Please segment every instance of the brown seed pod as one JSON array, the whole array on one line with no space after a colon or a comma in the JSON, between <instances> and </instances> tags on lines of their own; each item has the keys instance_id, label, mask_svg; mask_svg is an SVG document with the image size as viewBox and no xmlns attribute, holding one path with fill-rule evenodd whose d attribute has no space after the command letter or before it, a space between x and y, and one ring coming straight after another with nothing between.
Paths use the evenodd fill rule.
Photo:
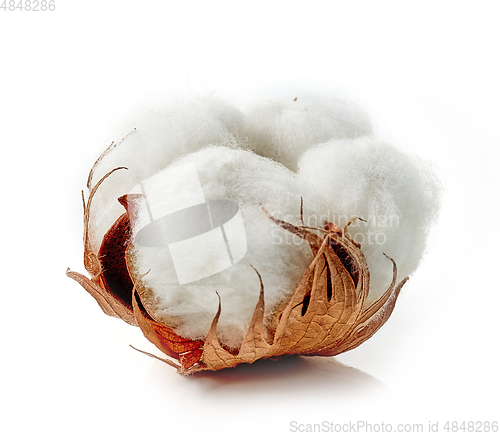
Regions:
<instances>
[{"instance_id":1,"label":"brown seed pod","mask_svg":"<svg viewBox=\"0 0 500 436\"><path fill-rule=\"evenodd\" d=\"M106 174L90 191L88 199L84 204L84 264L92 279L68 269L67 275L75 280L94 297L105 313L140 327L146 338L172 359L159 359L178 369L181 374L190 374L205 370L217 370L245 363L251 363L259 359L290 355L333 356L355 348L372 336L390 317L402 287L408 278L396 284L397 270L395 262L389 258L393 265L393 280L386 292L374 303L365 308L365 304L369 291L369 273L365 258L358 244L350 238L348 231L349 222L342 231L333 223L326 222L324 228L312 228L304 226L295 226L267 215L275 224L307 241L314 255L314 259L304 273L291 298L277 309L269 325L264 325L264 299L265 285L257 271L260 282L260 294L247 332L239 349L229 349L220 343L217 334L217 327L223 304L219 298L219 306L205 340L193 340L181 337L169 326L154 319L148 312L141 299L142 287L141 278L132 278L128 250L131 239L131 223L134 219L134 205L137 195L126 195L117 199L126 209L104 236L98 254L92 251L89 241L89 219L92 200L99 186L114 172L124 167L118 167Z\"/></svg>"}]
</instances>

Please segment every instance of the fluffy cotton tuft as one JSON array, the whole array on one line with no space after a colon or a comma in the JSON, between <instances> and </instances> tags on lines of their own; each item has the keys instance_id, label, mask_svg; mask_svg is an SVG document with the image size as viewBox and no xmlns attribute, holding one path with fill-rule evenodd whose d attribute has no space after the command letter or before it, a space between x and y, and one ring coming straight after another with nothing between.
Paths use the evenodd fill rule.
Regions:
<instances>
[{"instance_id":1,"label":"fluffy cotton tuft","mask_svg":"<svg viewBox=\"0 0 500 436\"><path fill-rule=\"evenodd\" d=\"M349 232L356 242L361 243L363 252L366 257L370 273L370 291L368 303L380 296L390 284L392 277L392 265L383 253L397 261L399 278L408 276L415 271L424 253L428 233L440 206L440 188L432 165L415 156L408 155L395 147L371 136L349 140L330 141L308 150L302 157L299 163L299 177L316 192L322 196L329 209L330 220L343 227L350 218L357 217L363 218L366 222L359 220L351 224Z\"/></svg>"},{"instance_id":2,"label":"fluffy cotton tuft","mask_svg":"<svg viewBox=\"0 0 500 436\"><path fill-rule=\"evenodd\" d=\"M248 326L259 295L260 286L257 274L250 265L254 266L260 274L265 285L266 316L270 316L279 303L290 297L306 268L312 260L312 254L308 244L298 238L292 239L290 234L273 223L261 208L278 217L295 217L294 224L299 224L300 198L309 198L308 205L305 211L306 217L320 213L325 207L320 198L305 185L301 183L293 172L274 162L250 151L232 150L222 147L209 147L174 161L172 168L194 162L206 200L224 199L238 203L242 214L248 247L246 255L236 265L217 274L186 285L171 285L176 280L174 268L166 266L172 264L169 251L134 245L135 264L138 274L150 271L142 278L147 288L155 290L146 301L156 318L174 327L180 335L202 339L209 328L218 307L217 290L222 302L222 311L218 326L221 339L228 345L234 347L239 346ZM200 253L188 253L185 262L192 262L192 257Z\"/></svg>"},{"instance_id":3,"label":"fluffy cotton tuft","mask_svg":"<svg viewBox=\"0 0 500 436\"><path fill-rule=\"evenodd\" d=\"M177 334L196 340L205 336L217 310L218 302L216 291L221 296L222 310L217 330L221 341L232 348L241 344L257 301L260 287L253 265L261 274L265 288L266 320L280 304L289 299L313 256L308 245L272 222L263 211L261 205L273 216L299 226L300 198L304 199L304 216L306 224L322 227L326 219L341 226L355 216L368 220L354 222L349 229L367 257L371 280L369 303L384 292L392 276L392 265L383 252L397 261L400 279L414 272L422 257L428 232L439 207L439 185L430 166L415 156L410 156L372 136L368 116L350 103L326 96L299 94L296 99L278 99L253 104L249 110L243 111L214 97L165 99L149 105L122 125L117 139L131 133L102 159L95 171L93 185L106 173L119 166L128 167L112 174L100 187L91 208L92 249L97 252L104 234L124 211L117 199L160 171L194 163L206 199L237 202L241 212L248 245L246 255L233 266L213 275L185 285L172 285L172 260L167 252L134 244L132 254L135 276L147 273L142 279L147 289L145 302L152 316L173 327Z\"/></svg>"},{"instance_id":4,"label":"fluffy cotton tuft","mask_svg":"<svg viewBox=\"0 0 500 436\"><path fill-rule=\"evenodd\" d=\"M210 96L196 98L191 96L183 97L171 96L167 99L159 98L149 102L132 114L116 128L118 132L115 143L119 143L102 161L96 168L93 179L93 186L108 172L117 167L126 167L128 170L119 170L101 185L93 201L91 212L92 233L91 238L94 250L98 250L103 236L113 223L124 211L116 199L130 190L133 186L162 169L178 157L209 145L223 145L230 148L235 147L238 133L242 128L243 116L239 110L218 98ZM239 141L239 146L244 146L244 142Z\"/></svg>"},{"instance_id":5,"label":"fluffy cotton tuft","mask_svg":"<svg viewBox=\"0 0 500 436\"><path fill-rule=\"evenodd\" d=\"M270 158L293 170L297 170L297 163L303 153L310 147L331 139L353 138L371 133L371 124L368 115L351 103L336 97L320 94L299 93L294 96L276 98L252 104L245 114L244 134L248 137L255 152L259 154Z\"/></svg>"}]
</instances>

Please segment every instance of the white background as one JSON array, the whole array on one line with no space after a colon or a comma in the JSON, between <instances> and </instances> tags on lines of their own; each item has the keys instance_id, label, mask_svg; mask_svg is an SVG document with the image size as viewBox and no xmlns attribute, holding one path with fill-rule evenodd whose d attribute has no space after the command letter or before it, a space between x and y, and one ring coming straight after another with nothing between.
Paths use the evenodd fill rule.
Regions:
<instances>
[{"instance_id":1,"label":"white background","mask_svg":"<svg viewBox=\"0 0 500 436\"><path fill-rule=\"evenodd\" d=\"M423 424L452 421L499 420L499 363L498 207L498 179L500 95L498 2L378 2L316 1L223 2L121 1L56 1L55 12L0 11L0 139L2 147L2 273L0 425L3 434L83 434L290 434L291 424L367 421L373 424ZM139 330L102 314L93 299L65 275L66 267L83 272L81 239L82 223L80 193L92 162L111 140L102 134L106 126L151 92L187 89L196 92L214 91L233 99L276 84L291 86L312 84L348 96L369 111L378 134L398 146L436 162L447 187L441 217L422 265L405 287L391 319L382 330L361 347L335 359L294 359L278 362L264 362L219 373L184 378L169 367L132 350L128 344L154 352Z\"/></svg>"}]
</instances>

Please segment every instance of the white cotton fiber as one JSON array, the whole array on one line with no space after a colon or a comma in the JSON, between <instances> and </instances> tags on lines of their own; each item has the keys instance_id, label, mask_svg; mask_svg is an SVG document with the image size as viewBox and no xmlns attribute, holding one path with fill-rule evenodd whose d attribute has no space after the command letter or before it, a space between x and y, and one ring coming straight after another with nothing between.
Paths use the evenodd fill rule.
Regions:
<instances>
[{"instance_id":1,"label":"white cotton fiber","mask_svg":"<svg viewBox=\"0 0 500 436\"><path fill-rule=\"evenodd\" d=\"M300 198L304 199L304 218L308 225L323 226L326 219L342 227L349 219L357 216L366 220L353 223L349 230L367 257L371 280L369 303L386 291L392 276L392 265L383 252L397 261L399 280L414 272L423 255L430 226L438 211L440 192L433 170L425 162L373 137L368 116L350 103L327 95L299 93L255 103L247 110L238 109L213 96L201 97L163 98L140 109L118 128L117 141L127 135L123 141L106 155L96 168L93 185L106 173L119 166L129 167L112 174L100 187L92 205L91 214L92 249L97 252L104 234L124 210L116 198L128 193L162 171L194 164L205 200L224 200L237 203L241 214L247 243L245 255L235 265L196 281L180 284L172 253L154 247L133 243L134 275L147 273L143 279L148 289L145 303L152 316L173 327L177 334L197 340L206 335L218 307L217 291L221 298L222 309L218 330L221 341L232 348L241 344L258 299L260 287L253 265L261 274L265 288L266 318L293 293L312 256L308 245L272 222L260 206L276 217L299 226ZM197 252L177 251L183 263L192 262ZM193 263L194 273L204 266ZM200 254L206 254L208 249L200 248Z\"/></svg>"},{"instance_id":2,"label":"white cotton fiber","mask_svg":"<svg viewBox=\"0 0 500 436\"><path fill-rule=\"evenodd\" d=\"M308 244L298 239L292 239L290 234L272 222L264 212L261 205L274 216L290 220L294 217L293 224L299 224L300 197L308 198L305 216L320 214L324 209L320 198L307 190L307 186L299 183L295 174L282 166L250 151L234 150L223 147L209 147L184 157L173 163L173 168L194 162L206 200L224 199L238 203L242 213L248 247L246 255L235 265L217 274L186 285L171 285L176 280L174 268L166 266L172 264L169 251L151 247L134 246L135 264L138 274L148 271L143 280L147 287L154 290L154 297L148 296L147 303L155 318L175 327L177 334L202 339L208 330L217 310L218 305L217 290L222 300L222 311L218 326L219 335L226 344L233 347L239 346L248 326L259 296L260 286L257 275L250 265L254 266L262 277L265 288L266 315L269 316L279 303L290 297L306 268L312 260L312 254ZM185 261L190 263L200 253L192 252Z\"/></svg>"},{"instance_id":3,"label":"white cotton fiber","mask_svg":"<svg viewBox=\"0 0 500 436\"><path fill-rule=\"evenodd\" d=\"M245 112L245 133L256 153L270 158L293 170L297 170L297 163L300 157L309 147L331 139L348 138L353 138L371 133L371 124L368 116L352 103L327 94L309 93L294 93L293 91L279 97L260 102L256 102Z\"/></svg>"},{"instance_id":4,"label":"white cotton fiber","mask_svg":"<svg viewBox=\"0 0 500 436\"><path fill-rule=\"evenodd\" d=\"M115 143L121 142L102 161L97 167L93 179L92 187L109 171L118 167L127 167L129 170L120 170L111 175L100 187L93 201L91 212L92 248L97 251L104 234L124 210L116 199L130 190L139 180L143 180L166 166L178 157L209 145L224 145L230 147L234 146L237 133L242 127L242 115L240 111L217 97L209 96L202 97L184 96L162 96L140 107L118 126L113 127L117 131Z\"/></svg>"},{"instance_id":5,"label":"white cotton fiber","mask_svg":"<svg viewBox=\"0 0 500 436\"><path fill-rule=\"evenodd\" d=\"M332 220L342 227L352 217L364 218L367 222L357 221L349 227L350 235L359 243L367 259L370 272L370 301L380 296L388 286L392 277L392 265L383 253L395 260L398 267L398 275L400 279L409 275L416 269L423 255L429 230L439 209L440 191L433 168L417 156L410 156L395 147L370 136L349 140L340 140L327 142L307 151L302 157L299 163L299 177L316 192L322 195L329 208Z\"/></svg>"}]
</instances>

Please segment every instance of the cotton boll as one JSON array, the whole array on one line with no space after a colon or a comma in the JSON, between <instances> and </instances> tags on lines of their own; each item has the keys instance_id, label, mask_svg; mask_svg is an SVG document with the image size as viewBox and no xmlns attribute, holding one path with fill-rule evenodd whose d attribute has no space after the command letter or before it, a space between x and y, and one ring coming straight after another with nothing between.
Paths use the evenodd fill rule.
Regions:
<instances>
[{"instance_id":1,"label":"cotton boll","mask_svg":"<svg viewBox=\"0 0 500 436\"><path fill-rule=\"evenodd\" d=\"M116 171L100 186L93 200L91 209L90 224L92 249L97 253L104 234L124 211L116 199L129 191L132 186L163 168L178 157L211 144L224 145L230 147L236 146L237 131L242 129L242 112L214 96L199 97L185 96L160 96L156 100L147 102L118 126L114 127L117 146L108 153L97 166L93 178L92 187L108 172L117 167L124 167L128 169ZM239 141L240 146L244 146L243 142Z\"/></svg>"},{"instance_id":2,"label":"cotton boll","mask_svg":"<svg viewBox=\"0 0 500 436\"><path fill-rule=\"evenodd\" d=\"M429 229L439 208L440 187L432 167L417 157L406 154L398 149L373 137L363 137L353 140L329 141L306 152L299 161L299 177L315 191L321 194L331 210L331 220L342 226L352 217L362 217L368 222L356 221L349 228L349 232L354 239L361 244L361 248L367 259L370 275L371 288L368 303L379 297L389 285L392 277L392 265L383 253L394 259L398 268L398 275L400 279L409 275L417 268L423 254Z\"/></svg>"},{"instance_id":3,"label":"cotton boll","mask_svg":"<svg viewBox=\"0 0 500 436\"><path fill-rule=\"evenodd\" d=\"M116 316L131 324L138 324L147 338L181 364L170 363L185 375L202 370L214 370L290 353L334 355L356 347L371 336L387 320L386 304L378 310L362 310L383 295L394 275L389 255L397 263L399 283L416 269L423 254L428 233L439 206L440 188L430 165L372 137L368 117L358 109L341 100L320 95L298 93L287 98L269 100L244 113L214 97L170 99L149 104L117 129L116 138L125 138L102 156L91 172L85 215L85 265L91 279L70 270L66 273L97 299L105 313ZM329 232L314 260L310 245L296 234L324 237ZM338 329L338 314L349 321L350 329ZM202 342L177 342L170 329L182 337ZM350 222L347 232L325 224L325 220L341 227ZM264 328L261 328L262 303L261 294L265 298ZM361 248L341 238L348 233ZM394 304L400 287L396 287L389 301ZM303 229L291 228L271 216ZM91 246L86 242L90 232Z\"/></svg>"},{"instance_id":4,"label":"cotton boll","mask_svg":"<svg viewBox=\"0 0 500 436\"><path fill-rule=\"evenodd\" d=\"M305 214L306 218L323 213L325 207L320 197L310 191L299 181L294 173L280 165L250 151L236 150L223 147L209 147L176 160L166 171L194 163L206 200L226 200L238 203L242 214L247 244L247 251L244 257L233 266L211 276L183 285L178 285L170 251L133 244L133 252L136 275L147 273L142 279L149 291L143 298L152 316L172 327L179 335L193 339L204 338L216 313L218 305L217 291L221 298L222 310L218 326L219 337L227 346L236 347L240 345L249 324L258 299L260 286L257 274L250 265L254 266L262 277L265 291L266 320L280 303L289 299L312 259L312 254L308 243L291 238L291 234L278 226L263 212L261 205L274 216L299 224L300 198L308 198ZM187 254L182 261L194 263L194 257L204 255L196 250Z\"/></svg>"},{"instance_id":5,"label":"cotton boll","mask_svg":"<svg viewBox=\"0 0 500 436\"><path fill-rule=\"evenodd\" d=\"M248 138L254 151L259 154L281 163L292 170L296 170L299 158L308 148L331 139L348 138L353 138L371 133L371 124L368 116L353 104L327 94L317 94L304 92L296 94L289 93L288 98L282 97L255 103L252 107L245 111L245 134Z\"/></svg>"}]
</instances>

